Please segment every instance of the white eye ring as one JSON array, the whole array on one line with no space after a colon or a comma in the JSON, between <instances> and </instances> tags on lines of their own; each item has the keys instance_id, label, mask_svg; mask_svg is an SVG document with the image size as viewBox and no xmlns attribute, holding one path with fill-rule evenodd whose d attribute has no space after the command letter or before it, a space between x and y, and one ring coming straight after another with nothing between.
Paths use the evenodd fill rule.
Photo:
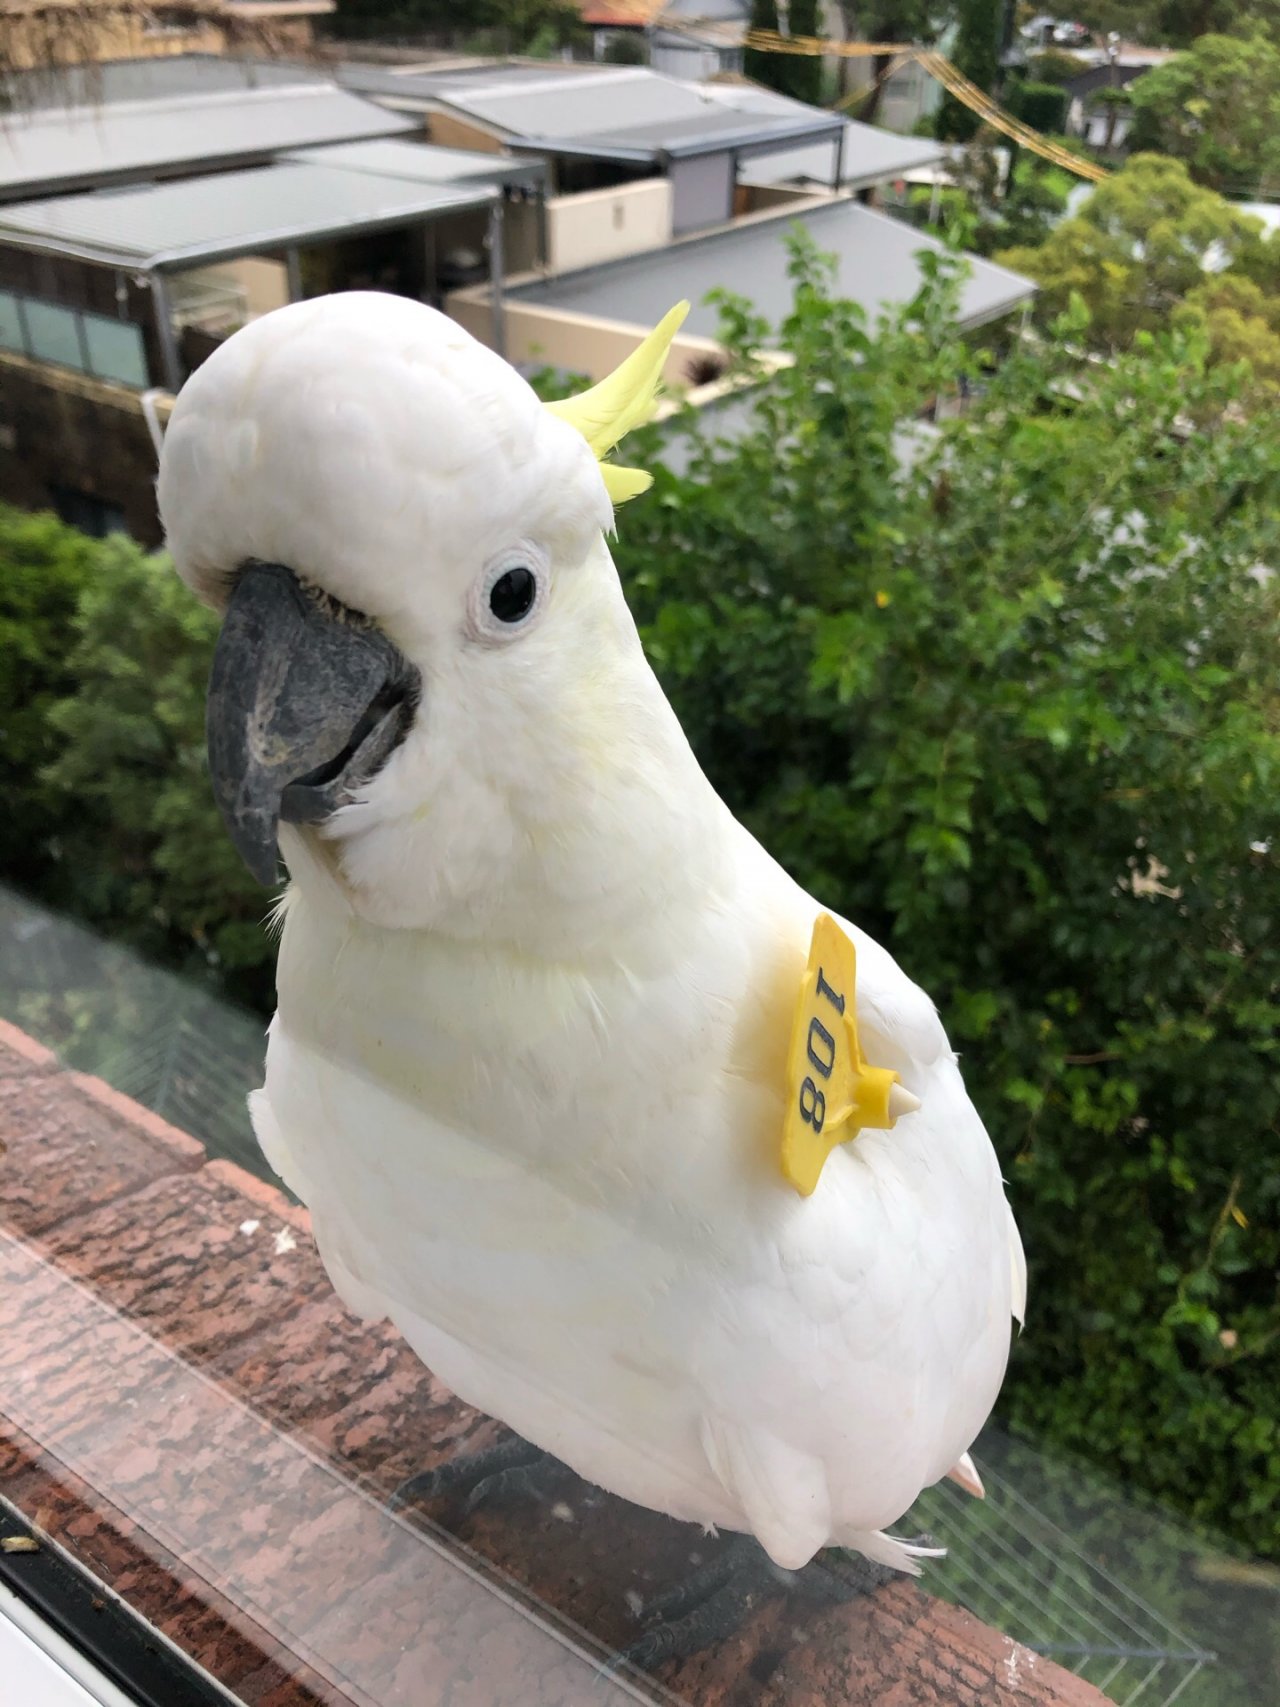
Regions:
<instances>
[{"instance_id":1,"label":"white eye ring","mask_svg":"<svg viewBox=\"0 0 1280 1707\"><path fill-rule=\"evenodd\" d=\"M474 584L468 598L468 627L474 638L491 643L505 643L526 632L536 622L544 607L549 589L549 567L544 553L530 542L521 542L504 551L490 562Z\"/></svg>"}]
</instances>

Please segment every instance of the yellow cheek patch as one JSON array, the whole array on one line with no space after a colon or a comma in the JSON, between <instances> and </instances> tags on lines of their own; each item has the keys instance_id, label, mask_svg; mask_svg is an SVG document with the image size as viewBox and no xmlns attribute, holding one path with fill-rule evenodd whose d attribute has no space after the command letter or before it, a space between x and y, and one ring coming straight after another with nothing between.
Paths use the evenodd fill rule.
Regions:
<instances>
[{"instance_id":1,"label":"yellow cheek patch","mask_svg":"<svg viewBox=\"0 0 1280 1707\"><path fill-rule=\"evenodd\" d=\"M781 1146L781 1165L784 1176L803 1197L813 1194L828 1156L838 1144L854 1139L864 1127L886 1130L893 1127L899 1115L919 1106L915 1098L900 1088L898 1073L866 1064L860 1049L856 1019L856 953L854 945L829 914L821 914L815 922L809 958L792 1027L787 1066L787 1106Z\"/></svg>"}]
</instances>

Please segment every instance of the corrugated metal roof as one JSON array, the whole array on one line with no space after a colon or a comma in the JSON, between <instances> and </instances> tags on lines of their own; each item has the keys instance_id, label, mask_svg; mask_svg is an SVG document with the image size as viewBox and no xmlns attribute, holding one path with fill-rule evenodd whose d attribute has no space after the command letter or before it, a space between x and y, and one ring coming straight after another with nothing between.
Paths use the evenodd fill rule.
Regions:
<instances>
[{"instance_id":1,"label":"corrugated metal roof","mask_svg":"<svg viewBox=\"0 0 1280 1707\"><path fill-rule=\"evenodd\" d=\"M387 76L384 72L365 79L364 68L345 67L338 75L381 99L449 108L522 147L635 161L739 147L764 147L828 133L840 124L839 116L796 102L786 102L787 111L731 109L696 86L640 67L601 66L573 73L549 68L539 77L529 67L500 65Z\"/></svg>"},{"instance_id":2,"label":"corrugated metal roof","mask_svg":"<svg viewBox=\"0 0 1280 1707\"><path fill-rule=\"evenodd\" d=\"M445 186L293 161L248 170L0 207L0 242L117 265L175 271L237 256L344 237L496 201L501 192L491 184Z\"/></svg>"},{"instance_id":3,"label":"corrugated metal roof","mask_svg":"<svg viewBox=\"0 0 1280 1707\"><path fill-rule=\"evenodd\" d=\"M475 182L544 183L547 169L542 161L499 154L450 148L393 139L378 139L293 151L283 157L325 166L369 172L388 177L400 177L420 183L453 184Z\"/></svg>"},{"instance_id":4,"label":"corrugated metal roof","mask_svg":"<svg viewBox=\"0 0 1280 1707\"><path fill-rule=\"evenodd\" d=\"M297 83L254 90L236 89L195 98L133 101L80 108L49 108L7 115L0 129L0 197L31 196L141 179L150 175L266 160L281 150L337 141L400 134L415 128L413 122L328 83Z\"/></svg>"},{"instance_id":5,"label":"corrugated metal roof","mask_svg":"<svg viewBox=\"0 0 1280 1707\"><path fill-rule=\"evenodd\" d=\"M228 91L313 84L332 84L328 72L294 63L233 54L185 53L101 62L93 65L12 72L0 81L0 85L21 111L31 107L99 106L139 100L163 100Z\"/></svg>"},{"instance_id":6,"label":"corrugated metal roof","mask_svg":"<svg viewBox=\"0 0 1280 1707\"><path fill-rule=\"evenodd\" d=\"M907 136L850 120L845 121L841 184L850 189L883 182L947 158L947 145L934 139ZM771 153L753 162L744 176L755 182L772 184L806 180L830 185L834 161L832 145L825 143ZM810 110L804 104L757 85L713 82L698 85L709 99L740 112L784 116Z\"/></svg>"},{"instance_id":7,"label":"corrugated metal roof","mask_svg":"<svg viewBox=\"0 0 1280 1707\"><path fill-rule=\"evenodd\" d=\"M820 250L836 254L836 292L862 305L872 319L883 309L910 301L921 284L918 252L942 246L908 225L848 200L804 212L741 225L605 265L513 288L507 293L512 302L536 302L560 309L649 327L682 297L694 303L684 329L690 334L714 337L718 323L717 311L704 302L708 292L718 287L741 292L775 326L790 310L794 288L788 273L787 231L797 222L806 227ZM971 272L961 288L961 324L973 327L1010 310L1033 295L1033 282L988 261L969 256Z\"/></svg>"},{"instance_id":8,"label":"corrugated metal roof","mask_svg":"<svg viewBox=\"0 0 1280 1707\"><path fill-rule=\"evenodd\" d=\"M802 140L825 134L833 137L839 133L841 122L838 116L815 113L813 117L797 120L779 118L763 122L745 113L711 110L679 120L663 119L625 127L543 139L521 137L517 145L528 148L648 162L657 160L662 155L678 158L688 155L732 150L752 157L761 152L770 153L792 137Z\"/></svg>"}]
</instances>

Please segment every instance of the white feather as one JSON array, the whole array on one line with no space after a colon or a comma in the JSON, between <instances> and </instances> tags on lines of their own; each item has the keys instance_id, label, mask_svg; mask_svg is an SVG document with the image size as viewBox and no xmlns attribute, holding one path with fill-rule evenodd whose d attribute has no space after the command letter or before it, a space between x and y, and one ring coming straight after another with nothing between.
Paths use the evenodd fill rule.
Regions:
<instances>
[{"instance_id":1,"label":"white feather","mask_svg":"<svg viewBox=\"0 0 1280 1707\"><path fill-rule=\"evenodd\" d=\"M966 1452L995 1400L1026 1275L993 1153L932 1004L882 948L856 929L859 1027L868 1059L898 1071L920 1110L833 1153L812 1199L787 1186L778 1163L789 1029L818 907L732 818L704 777L641 651L602 532L607 504L590 451L500 363L440 316L384 298L340 297L263 320L215 353L179 400L167 440L160 495L179 570L214 603L244 557L272 558L379 620L423 672L424 700L410 735L375 781L322 831L292 831L284 847L295 883L285 915L266 1083L252 1107L263 1150L312 1210L319 1246L340 1293L363 1314L387 1314L443 1382L608 1489L679 1518L756 1533L778 1563L792 1568L832 1541L914 1572L918 1552L880 1533ZM553 567L545 614L508 647L476 644L464 626L467 595L492 551L533 540Z\"/></svg>"}]
</instances>

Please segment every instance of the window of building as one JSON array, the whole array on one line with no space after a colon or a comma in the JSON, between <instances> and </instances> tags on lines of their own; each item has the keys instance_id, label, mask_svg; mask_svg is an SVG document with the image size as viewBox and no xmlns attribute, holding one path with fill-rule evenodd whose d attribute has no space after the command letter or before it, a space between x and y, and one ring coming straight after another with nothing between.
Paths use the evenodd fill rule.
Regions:
<instances>
[{"instance_id":1,"label":"window of building","mask_svg":"<svg viewBox=\"0 0 1280 1707\"><path fill-rule=\"evenodd\" d=\"M94 538L103 538L114 533L127 532L123 510L93 495L70 487L54 486L52 490L55 509L61 520Z\"/></svg>"},{"instance_id":2,"label":"window of building","mask_svg":"<svg viewBox=\"0 0 1280 1707\"><path fill-rule=\"evenodd\" d=\"M113 320L103 316L84 314L83 321L89 369L97 377L141 389L148 385L146 357L141 328L132 322Z\"/></svg>"},{"instance_id":3,"label":"window of building","mask_svg":"<svg viewBox=\"0 0 1280 1707\"><path fill-rule=\"evenodd\" d=\"M0 292L0 348L89 374L102 380L140 389L150 384L142 330L137 324L9 292Z\"/></svg>"},{"instance_id":4,"label":"window of building","mask_svg":"<svg viewBox=\"0 0 1280 1707\"><path fill-rule=\"evenodd\" d=\"M79 331L79 317L75 311L61 306L27 299L24 306L28 337L28 353L35 358L83 371L86 367Z\"/></svg>"},{"instance_id":5,"label":"window of building","mask_svg":"<svg viewBox=\"0 0 1280 1707\"><path fill-rule=\"evenodd\" d=\"M25 349L17 296L9 292L0 292L0 348L20 353Z\"/></svg>"}]
</instances>

